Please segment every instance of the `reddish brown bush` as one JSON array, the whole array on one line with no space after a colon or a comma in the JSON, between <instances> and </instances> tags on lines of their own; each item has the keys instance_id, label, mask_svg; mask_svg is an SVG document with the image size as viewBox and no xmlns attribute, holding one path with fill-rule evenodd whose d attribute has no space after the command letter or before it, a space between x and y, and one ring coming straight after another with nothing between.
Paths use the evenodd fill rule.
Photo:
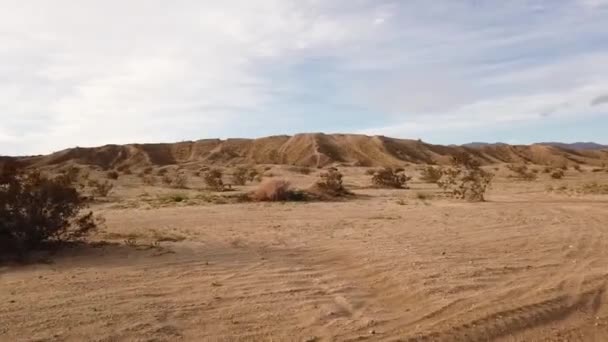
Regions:
<instances>
[{"instance_id":1,"label":"reddish brown bush","mask_svg":"<svg viewBox=\"0 0 608 342\"><path fill-rule=\"evenodd\" d=\"M283 180L279 179L269 179L262 182L258 187L251 195L251 199L258 201L284 201L303 200L305 196L300 192L293 189L288 181Z\"/></svg>"}]
</instances>

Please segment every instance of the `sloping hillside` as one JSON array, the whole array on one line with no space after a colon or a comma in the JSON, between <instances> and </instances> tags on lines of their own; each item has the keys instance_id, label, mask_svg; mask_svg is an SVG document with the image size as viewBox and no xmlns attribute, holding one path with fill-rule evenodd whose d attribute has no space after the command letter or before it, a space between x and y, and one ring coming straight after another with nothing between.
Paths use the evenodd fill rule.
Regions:
<instances>
[{"instance_id":1,"label":"sloping hillside","mask_svg":"<svg viewBox=\"0 0 608 342\"><path fill-rule=\"evenodd\" d=\"M359 166L395 166L407 163L434 164L444 164L449 162L451 156L458 152L468 151L485 164L502 163L518 163L527 162L544 165L582 164L599 165L608 162L608 150L574 150L561 147L544 145L516 146L502 144L473 147L434 145L415 140L399 139L380 136L371 136L348 134L331 134L314 133L289 136L274 136L256 139L213 139L165 144L147 144L113 145L91 148L73 148L45 156L27 157L19 158L32 167L60 166L68 163L97 166L102 169L108 169L124 167L137 168L171 165L224 165L247 164L285 164L315 167L336 164Z\"/></svg>"}]
</instances>

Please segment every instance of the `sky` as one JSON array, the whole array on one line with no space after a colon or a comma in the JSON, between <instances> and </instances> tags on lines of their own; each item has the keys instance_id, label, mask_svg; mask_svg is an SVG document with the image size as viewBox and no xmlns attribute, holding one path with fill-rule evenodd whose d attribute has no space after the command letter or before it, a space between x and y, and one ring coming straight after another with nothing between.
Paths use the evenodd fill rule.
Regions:
<instances>
[{"instance_id":1,"label":"sky","mask_svg":"<svg viewBox=\"0 0 608 342\"><path fill-rule=\"evenodd\" d=\"M42 154L76 146L194 140L206 138L255 137L306 132L355 133L417 139L436 144L458 144L476 141L522 144L543 141L594 141L608 145L608 0L221 0L53 0L0 0L0 155Z\"/></svg>"}]
</instances>

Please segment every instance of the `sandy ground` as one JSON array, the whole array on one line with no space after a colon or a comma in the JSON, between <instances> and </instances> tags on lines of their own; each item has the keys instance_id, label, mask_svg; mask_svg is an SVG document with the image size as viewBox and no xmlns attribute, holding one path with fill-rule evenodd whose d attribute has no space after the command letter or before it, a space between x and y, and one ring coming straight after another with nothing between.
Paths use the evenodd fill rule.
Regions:
<instances>
[{"instance_id":1,"label":"sandy ground","mask_svg":"<svg viewBox=\"0 0 608 342\"><path fill-rule=\"evenodd\" d=\"M415 183L412 190L358 189L359 198L342 202L306 203L178 204L151 209L147 204L133 207L106 203L97 209L107 218L106 228L97 238L111 243L72 248L47 259L46 263L0 266L0 340L8 341L400 341L608 341L608 196L546 192L547 185L567 184L571 187L594 175L590 173L561 181L541 180L532 183L499 180L485 203L469 203L439 198L420 200L417 195L420 191L435 191L432 185ZM346 182L353 186L365 184L364 177L347 170ZM129 187L133 199L143 190ZM297 175L294 183L306 183L306 177Z\"/></svg>"}]
</instances>

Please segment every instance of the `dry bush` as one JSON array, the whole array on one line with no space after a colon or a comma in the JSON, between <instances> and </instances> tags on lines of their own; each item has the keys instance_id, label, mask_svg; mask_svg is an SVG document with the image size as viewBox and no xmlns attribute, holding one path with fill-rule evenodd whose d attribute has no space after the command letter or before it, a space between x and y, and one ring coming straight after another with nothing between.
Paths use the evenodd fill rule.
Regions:
<instances>
[{"instance_id":1,"label":"dry bush","mask_svg":"<svg viewBox=\"0 0 608 342\"><path fill-rule=\"evenodd\" d=\"M557 169L551 173L551 177L554 179L561 179L563 178L565 174L563 170L564 169Z\"/></svg>"},{"instance_id":2,"label":"dry bush","mask_svg":"<svg viewBox=\"0 0 608 342\"><path fill-rule=\"evenodd\" d=\"M269 179L262 182L254 192L250 196L252 200L259 201L297 201L304 200L305 196L302 192L292 189L291 185L288 181L280 179Z\"/></svg>"},{"instance_id":3,"label":"dry bush","mask_svg":"<svg viewBox=\"0 0 608 342\"><path fill-rule=\"evenodd\" d=\"M456 198L474 201L485 201L484 195L493 180L494 174L482 169L481 164L467 153L460 153L452 157L452 167L443 169L443 177L437 184L448 194Z\"/></svg>"},{"instance_id":4,"label":"dry bush","mask_svg":"<svg viewBox=\"0 0 608 342\"><path fill-rule=\"evenodd\" d=\"M583 171L580 165L579 164L575 164L573 167L573 169L579 172L583 172Z\"/></svg>"},{"instance_id":5,"label":"dry bush","mask_svg":"<svg viewBox=\"0 0 608 342\"><path fill-rule=\"evenodd\" d=\"M400 168L395 169L388 167L375 171L372 177L372 182L375 186L389 188L408 188L406 183L412 178L404 174L404 169Z\"/></svg>"},{"instance_id":6,"label":"dry bush","mask_svg":"<svg viewBox=\"0 0 608 342\"><path fill-rule=\"evenodd\" d=\"M349 191L344 188L342 179L343 177L342 173L340 173L338 169L334 168L329 168L328 170L319 174L319 178L316 182L313 188L318 191L324 194L332 196L341 196L349 194Z\"/></svg>"},{"instance_id":7,"label":"dry bush","mask_svg":"<svg viewBox=\"0 0 608 342\"><path fill-rule=\"evenodd\" d=\"M431 166L427 166L421 170L421 180L422 180L428 183L436 183L440 180L443 175L442 169L440 168L436 168Z\"/></svg>"},{"instance_id":8,"label":"dry bush","mask_svg":"<svg viewBox=\"0 0 608 342\"><path fill-rule=\"evenodd\" d=\"M376 171L375 169L368 169L365 171L365 175L372 176L373 176Z\"/></svg>"},{"instance_id":9,"label":"dry bush","mask_svg":"<svg viewBox=\"0 0 608 342\"><path fill-rule=\"evenodd\" d=\"M417 199L424 201L426 200L430 200L434 198L434 195L431 193L427 192L417 191L415 195Z\"/></svg>"},{"instance_id":10,"label":"dry bush","mask_svg":"<svg viewBox=\"0 0 608 342\"><path fill-rule=\"evenodd\" d=\"M111 182L107 181L102 182L95 180L91 180L88 182L88 186L92 189L91 192L94 196L103 197L107 197L112 190L114 186Z\"/></svg>"},{"instance_id":11,"label":"dry bush","mask_svg":"<svg viewBox=\"0 0 608 342\"><path fill-rule=\"evenodd\" d=\"M252 182L258 178L259 174L259 173L256 169L252 168L250 168L247 174L247 180L250 182Z\"/></svg>"},{"instance_id":12,"label":"dry bush","mask_svg":"<svg viewBox=\"0 0 608 342\"><path fill-rule=\"evenodd\" d=\"M590 182L592 183L587 183L582 186L580 190L580 192L587 194L608 194L608 185L606 184L600 184L596 182Z\"/></svg>"},{"instance_id":13,"label":"dry bush","mask_svg":"<svg viewBox=\"0 0 608 342\"><path fill-rule=\"evenodd\" d=\"M254 173L258 173L256 171L247 167L246 167L241 166L236 168L233 172L232 177L232 183L236 185L245 185L248 181L252 181L255 177Z\"/></svg>"},{"instance_id":14,"label":"dry bush","mask_svg":"<svg viewBox=\"0 0 608 342\"><path fill-rule=\"evenodd\" d=\"M594 168L593 167L592 172L596 173L598 172L602 172L605 170L602 168Z\"/></svg>"},{"instance_id":15,"label":"dry bush","mask_svg":"<svg viewBox=\"0 0 608 342\"><path fill-rule=\"evenodd\" d=\"M305 175L308 175L313 172L312 171L309 167L301 166L292 166L287 169L287 170L291 172L298 173Z\"/></svg>"},{"instance_id":16,"label":"dry bush","mask_svg":"<svg viewBox=\"0 0 608 342\"><path fill-rule=\"evenodd\" d=\"M512 165L510 164L506 167L511 171L515 173L514 179L515 178L526 181L532 181L536 180L538 176L537 175L534 171L529 169L527 165Z\"/></svg>"},{"instance_id":17,"label":"dry bush","mask_svg":"<svg viewBox=\"0 0 608 342\"><path fill-rule=\"evenodd\" d=\"M119 177L119 173L117 171L113 170L112 171L108 171L106 174L107 178L113 180L117 180Z\"/></svg>"},{"instance_id":18,"label":"dry bush","mask_svg":"<svg viewBox=\"0 0 608 342\"><path fill-rule=\"evenodd\" d=\"M548 173L547 174L552 172L552 169L549 167L545 167L542 172L544 173Z\"/></svg>"},{"instance_id":19,"label":"dry bush","mask_svg":"<svg viewBox=\"0 0 608 342\"><path fill-rule=\"evenodd\" d=\"M183 189L187 188L187 184L188 180L186 175L182 173L177 173L173 179L171 186L174 188Z\"/></svg>"},{"instance_id":20,"label":"dry bush","mask_svg":"<svg viewBox=\"0 0 608 342\"><path fill-rule=\"evenodd\" d=\"M184 189L187 188L187 184L188 180L186 175L182 173L178 173L173 176L166 174L161 177L161 180L163 184L172 188L180 189Z\"/></svg>"},{"instance_id":21,"label":"dry bush","mask_svg":"<svg viewBox=\"0 0 608 342\"><path fill-rule=\"evenodd\" d=\"M156 179L154 176L150 175L145 175L141 177L143 184L150 186L152 186L156 184Z\"/></svg>"},{"instance_id":22,"label":"dry bush","mask_svg":"<svg viewBox=\"0 0 608 342\"><path fill-rule=\"evenodd\" d=\"M68 182L70 184L78 184L80 179L80 172L81 172L80 168L79 168L75 166L71 166L61 171L60 175L64 181Z\"/></svg>"},{"instance_id":23,"label":"dry bush","mask_svg":"<svg viewBox=\"0 0 608 342\"><path fill-rule=\"evenodd\" d=\"M17 256L29 251L40 247L47 242L63 242L83 239L97 227L92 212L82 213L86 206L86 199L74 188L70 179L65 176L60 176L54 179L46 178L38 172L25 172L12 163L6 163L0 171L0 225L0 252L9 256Z\"/></svg>"},{"instance_id":24,"label":"dry bush","mask_svg":"<svg viewBox=\"0 0 608 342\"><path fill-rule=\"evenodd\" d=\"M223 191L224 189L224 184L222 178L223 174L221 170L219 169L210 169L203 174L203 179L207 187L213 190L218 191Z\"/></svg>"}]
</instances>

